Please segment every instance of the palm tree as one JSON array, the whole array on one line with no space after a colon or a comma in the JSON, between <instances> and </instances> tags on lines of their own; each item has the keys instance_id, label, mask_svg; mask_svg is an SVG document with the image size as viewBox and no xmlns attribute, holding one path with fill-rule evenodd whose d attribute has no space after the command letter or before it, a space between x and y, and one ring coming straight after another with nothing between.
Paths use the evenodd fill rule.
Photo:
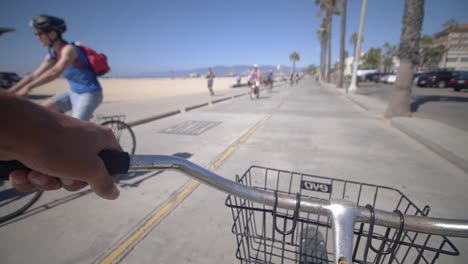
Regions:
<instances>
[{"instance_id":1,"label":"palm tree","mask_svg":"<svg viewBox=\"0 0 468 264\"><path fill-rule=\"evenodd\" d=\"M400 65L397 72L397 78L396 83L393 89L391 98L385 114L385 118L389 118L401 116L410 116L411 114L410 102L411 98L411 90L414 72L416 66L418 62L418 55L422 24L424 16L424 4L425 0L405 0L405 6L403 20L403 25L399 49Z\"/></svg>"},{"instance_id":2,"label":"palm tree","mask_svg":"<svg viewBox=\"0 0 468 264\"><path fill-rule=\"evenodd\" d=\"M325 25L327 36L326 41L328 55L327 53L327 64L326 68L327 76L327 81L330 82L330 78L331 56L331 41L332 23L332 19L334 14L338 14L337 5L337 0L315 0L316 5L319 5L320 9L318 16L318 17L322 17L325 12Z\"/></svg>"},{"instance_id":3,"label":"palm tree","mask_svg":"<svg viewBox=\"0 0 468 264\"><path fill-rule=\"evenodd\" d=\"M459 25L458 21L452 18L448 20L443 24L444 29L446 29L450 31L455 30L458 26Z\"/></svg>"},{"instance_id":4,"label":"palm tree","mask_svg":"<svg viewBox=\"0 0 468 264\"><path fill-rule=\"evenodd\" d=\"M393 57L397 55L398 49L399 48L395 45L389 44L390 43L385 43L383 47L384 50L383 55L383 60L384 72L388 72L388 71L393 65Z\"/></svg>"},{"instance_id":5,"label":"palm tree","mask_svg":"<svg viewBox=\"0 0 468 264\"><path fill-rule=\"evenodd\" d=\"M350 38L349 43L353 45L353 56L355 56L357 43L358 33L356 32L352 34ZM362 35L361 38L361 44L364 40L364 39Z\"/></svg>"},{"instance_id":6,"label":"palm tree","mask_svg":"<svg viewBox=\"0 0 468 264\"><path fill-rule=\"evenodd\" d=\"M326 21L327 20L323 19L321 27L317 30L317 36L320 42L321 49L320 60L320 70L321 78L324 78L326 69L326 64L327 44L327 37L328 35L326 29Z\"/></svg>"},{"instance_id":7,"label":"palm tree","mask_svg":"<svg viewBox=\"0 0 468 264\"><path fill-rule=\"evenodd\" d=\"M341 28L340 49L340 65L338 81L338 86L339 88L343 88L343 82L345 66L345 49L346 29L346 22L347 4L347 0L341 0L341 8L340 12L341 16Z\"/></svg>"},{"instance_id":8,"label":"palm tree","mask_svg":"<svg viewBox=\"0 0 468 264\"><path fill-rule=\"evenodd\" d=\"M296 61L299 61L300 59L300 55L296 52L294 50L294 52L290 54L289 58L293 63L293 72L295 72L295 65Z\"/></svg>"}]
</instances>

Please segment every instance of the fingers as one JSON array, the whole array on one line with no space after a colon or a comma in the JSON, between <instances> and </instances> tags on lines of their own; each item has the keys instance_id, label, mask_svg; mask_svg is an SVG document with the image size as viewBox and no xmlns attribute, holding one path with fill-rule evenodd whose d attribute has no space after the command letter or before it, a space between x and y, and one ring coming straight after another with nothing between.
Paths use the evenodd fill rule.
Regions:
<instances>
[{"instance_id":1,"label":"fingers","mask_svg":"<svg viewBox=\"0 0 468 264\"><path fill-rule=\"evenodd\" d=\"M53 190L57 190L63 187L65 189L72 192L80 190L88 185L86 182L68 179L59 179L55 177L49 176L36 171L31 171L17 170L10 173L10 182L18 191L23 192L30 192L36 190L49 191Z\"/></svg>"},{"instance_id":2,"label":"fingers","mask_svg":"<svg viewBox=\"0 0 468 264\"><path fill-rule=\"evenodd\" d=\"M21 192L30 192L34 190L35 188L36 187L32 185L27 178L28 171L22 170L16 170L12 172L9 174L10 182L13 186L16 189Z\"/></svg>"},{"instance_id":3,"label":"fingers","mask_svg":"<svg viewBox=\"0 0 468 264\"><path fill-rule=\"evenodd\" d=\"M62 183L62 187L68 191L73 192L77 191L84 188L85 187L89 185L86 182L74 180L68 179L60 179L61 183Z\"/></svg>"},{"instance_id":4,"label":"fingers","mask_svg":"<svg viewBox=\"0 0 468 264\"><path fill-rule=\"evenodd\" d=\"M120 192L114 182L114 177L110 177L101 159L97 158L96 161L95 168L96 174L92 177L87 180L90 186L98 196L106 199L113 200L117 199L120 194Z\"/></svg>"},{"instance_id":5,"label":"fingers","mask_svg":"<svg viewBox=\"0 0 468 264\"><path fill-rule=\"evenodd\" d=\"M47 191L53 190L57 190L61 188L61 183L57 178L46 175L36 171L31 171L27 173L27 178L32 185L37 189Z\"/></svg>"}]
</instances>

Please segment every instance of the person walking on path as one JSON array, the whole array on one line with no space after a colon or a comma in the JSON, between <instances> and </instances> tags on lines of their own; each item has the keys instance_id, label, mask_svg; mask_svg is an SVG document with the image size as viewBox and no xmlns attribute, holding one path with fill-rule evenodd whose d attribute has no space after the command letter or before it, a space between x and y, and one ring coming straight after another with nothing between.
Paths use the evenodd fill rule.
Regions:
<instances>
[{"instance_id":1,"label":"person walking on path","mask_svg":"<svg viewBox=\"0 0 468 264\"><path fill-rule=\"evenodd\" d=\"M71 110L73 117L83 120L90 120L95 110L101 103L103 99L102 88L98 80L96 75L90 67L80 67L76 65L89 65L88 59L84 53L79 47L70 44L62 38L62 34L66 31L67 27L63 19L46 15L41 15L34 18L31 23L35 30L35 34L42 45L48 47L49 51L40 66L32 73L28 75L10 89L8 91L24 97L33 89L48 83L58 78L62 75L68 82L70 86L70 90L57 95L46 101L43 105L47 108L55 111L64 113Z\"/></svg>"},{"instance_id":2,"label":"person walking on path","mask_svg":"<svg viewBox=\"0 0 468 264\"><path fill-rule=\"evenodd\" d=\"M209 67L208 72L206 76L207 80L208 91L209 90L211 96L215 95L214 94L213 87L213 83L215 76L213 73L211 67L210 69Z\"/></svg>"}]
</instances>

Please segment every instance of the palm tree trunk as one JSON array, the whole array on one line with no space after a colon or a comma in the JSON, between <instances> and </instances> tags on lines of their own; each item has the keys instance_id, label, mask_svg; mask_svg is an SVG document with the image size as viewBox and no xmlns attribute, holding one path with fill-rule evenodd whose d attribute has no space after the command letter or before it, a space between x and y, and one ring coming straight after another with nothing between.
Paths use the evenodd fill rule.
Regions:
<instances>
[{"instance_id":1,"label":"palm tree trunk","mask_svg":"<svg viewBox=\"0 0 468 264\"><path fill-rule=\"evenodd\" d=\"M331 83L329 82L331 81L330 79L331 61L331 39L332 33L331 35L332 23L332 13L330 9L330 15L328 25L328 35L327 39L328 49L327 68L327 82Z\"/></svg>"},{"instance_id":2,"label":"palm tree trunk","mask_svg":"<svg viewBox=\"0 0 468 264\"><path fill-rule=\"evenodd\" d=\"M340 51L340 68L339 73L338 86L339 88L343 88L343 84L345 65L345 44L346 26L347 0L342 0L341 17L341 30Z\"/></svg>"},{"instance_id":3,"label":"palm tree trunk","mask_svg":"<svg viewBox=\"0 0 468 264\"><path fill-rule=\"evenodd\" d=\"M326 58L327 50L326 37L324 34L324 37L322 41L322 51L321 58L322 62L321 75L322 80L324 80L326 75Z\"/></svg>"},{"instance_id":4,"label":"palm tree trunk","mask_svg":"<svg viewBox=\"0 0 468 264\"><path fill-rule=\"evenodd\" d=\"M423 19L424 17L424 4L425 0L405 0L405 9L403 19L403 27L401 36L399 53L400 61L400 65L397 74L396 86L394 86L391 98L385 114L386 119L399 116L411 116L411 110L410 106L412 82L415 68L418 62L419 43Z\"/></svg>"}]
</instances>

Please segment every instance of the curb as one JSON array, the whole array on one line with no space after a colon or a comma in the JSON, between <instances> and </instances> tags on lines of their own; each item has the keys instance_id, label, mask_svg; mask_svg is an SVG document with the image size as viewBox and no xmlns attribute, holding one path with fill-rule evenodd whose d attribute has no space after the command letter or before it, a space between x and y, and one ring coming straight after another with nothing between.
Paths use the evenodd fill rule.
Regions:
<instances>
[{"instance_id":1,"label":"curb","mask_svg":"<svg viewBox=\"0 0 468 264\"><path fill-rule=\"evenodd\" d=\"M173 110L175 111L171 111L156 115L134 121L128 123L129 126L132 127L150 122L164 118L172 116L178 114L182 112L181 110Z\"/></svg>"},{"instance_id":2,"label":"curb","mask_svg":"<svg viewBox=\"0 0 468 264\"><path fill-rule=\"evenodd\" d=\"M161 119L182 113L190 111L217 103L229 100L246 95L247 93L243 93L243 94L222 98L207 102L189 106L183 107L182 109L165 112L160 114L141 119L136 120L128 123L129 126L132 127L144 124Z\"/></svg>"},{"instance_id":3,"label":"curb","mask_svg":"<svg viewBox=\"0 0 468 264\"><path fill-rule=\"evenodd\" d=\"M246 93L243 93L218 99L214 100L211 100L207 102L189 106L183 107L182 109L170 111L159 114L145 118L133 121L126 123L131 127L132 127L144 124L168 117L197 109L203 107L225 101L230 100L244 96L249 94L249 92L244 92ZM280 85L276 85L276 87L283 85L281 83Z\"/></svg>"}]
</instances>

